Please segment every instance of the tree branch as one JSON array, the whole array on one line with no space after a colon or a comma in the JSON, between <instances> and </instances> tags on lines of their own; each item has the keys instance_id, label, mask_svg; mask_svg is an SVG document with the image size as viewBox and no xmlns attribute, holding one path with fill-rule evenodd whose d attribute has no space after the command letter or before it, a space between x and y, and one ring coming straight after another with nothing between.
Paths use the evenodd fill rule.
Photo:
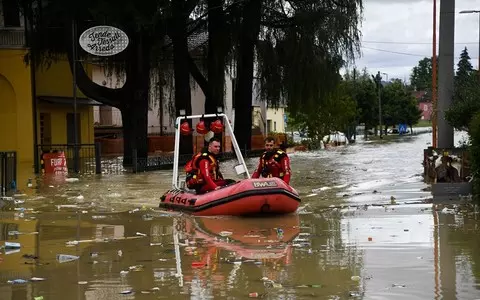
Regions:
<instances>
[{"instance_id":1,"label":"tree branch","mask_svg":"<svg viewBox=\"0 0 480 300\"><path fill-rule=\"evenodd\" d=\"M121 89L112 89L101 86L93 82L87 75L83 66L79 61L74 59L71 46L67 53L68 59L70 67L73 75L74 62L75 63L76 73L76 83L79 89L88 97L107 105L114 107L119 108L120 104L121 93ZM76 40L72 33L70 37Z\"/></svg>"},{"instance_id":2,"label":"tree branch","mask_svg":"<svg viewBox=\"0 0 480 300\"><path fill-rule=\"evenodd\" d=\"M186 15L189 16L192 12L196 6L198 4L199 0L187 0L185 7Z\"/></svg>"},{"instance_id":3,"label":"tree branch","mask_svg":"<svg viewBox=\"0 0 480 300\"><path fill-rule=\"evenodd\" d=\"M208 80L206 78L201 72L200 70L192 58L190 54L188 56L188 60L190 72L192 76L198 84L202 90L206 98L210 98L210 92Z\"/></svg>"}]
</instances>

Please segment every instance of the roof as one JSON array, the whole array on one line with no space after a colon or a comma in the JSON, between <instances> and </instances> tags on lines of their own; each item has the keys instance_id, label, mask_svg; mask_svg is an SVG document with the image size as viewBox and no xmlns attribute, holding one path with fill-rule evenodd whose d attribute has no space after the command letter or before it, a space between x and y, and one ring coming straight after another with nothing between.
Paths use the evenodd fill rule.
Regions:
<instances>
[{"instance_id":1,"label":"roof","mask_svg":"<svg viewBox=\"0 0 480 300\"><path fill-rule=\"evenodd\" d=\"M37 100L45 102L52 104L69 105L73 105L74 101L73 97L68 97L48 96L37 96ZM103 104L99 102L89 98L79 97L76 98L77 105L98 106L102 106Z\"/></svg>"}]
</instances>

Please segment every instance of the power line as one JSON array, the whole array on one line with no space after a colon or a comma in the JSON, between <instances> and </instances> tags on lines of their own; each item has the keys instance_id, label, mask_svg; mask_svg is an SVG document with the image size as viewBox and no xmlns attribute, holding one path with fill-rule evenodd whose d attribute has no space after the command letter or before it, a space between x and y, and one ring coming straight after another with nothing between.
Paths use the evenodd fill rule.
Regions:
<instances>
[{"instance_id":1,"label":"power line","mask_svg":"<svg viewBox=\"0 0 480 300\"><path fill-rule=\"evenodd\" d=\"M373 48L371 47L361 46L361 48L377 51L382 52L394 54L410 56L419 57L431 57L431 54L427 55L417 54L413 53L401 52L394 51L383 49ZM470 59L478 59L478 57L470 57ZM461 57L455 57L455 59L459 59Z\"/></svg>"},{"instance_id":2,"label":"power line","mask_svg":"<svg viewBox=\"0 0 480 300\"><path fill-rule=\"evenodd\" d=\"M424 55L411 53L401 52L393 51L382 49L374 48L363 46L360 47L362 48L372 50L389 53L403 55L419 57L425 57L429 55Z\"/></svg>"},{"instance_id":3,"label":"power line","mask_svg":"<svg viewBox=\"0 0 480 300\"><path fill-rule=\"evenodd\" d=\"M361 42L363 43L378 44L394 44L413 45L430 45L433 43L431 42L408 42L390 41L371 41L365 40ZM464 45L471 44L477 44L480 42L457 42L454 44L460 44Z\"/></svg>"}]
</instances>

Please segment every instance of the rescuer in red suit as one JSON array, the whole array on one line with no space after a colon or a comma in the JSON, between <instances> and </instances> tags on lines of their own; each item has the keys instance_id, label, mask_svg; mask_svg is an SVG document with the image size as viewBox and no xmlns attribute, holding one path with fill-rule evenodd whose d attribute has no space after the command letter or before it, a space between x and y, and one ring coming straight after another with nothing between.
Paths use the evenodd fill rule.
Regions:
<instances>
[{"instance_id":1,"label":"rescuer in red suit","mask_svg":"<svg viewBox=\"0 0 480 300\"><path fill-rule=\"evenodd\" d=\"M258 178L261 176L264 178L276 177L280 178L289 184L291 176L290 162L287 154L284 150L278 149L274 149L275 142L273 137L267 137L265 140L265 151L260 158L258 166L255 172L253 173L252 178Z\"/></svg>"},{"instance_id":2,"label":"rescuer in red suit","mask_svg":"<svg viewBox=\"0 0 480 300\"><path fill-rule=\"evenodd\" d=\"M186 183L188 188L195 189L197 193L204 193L218 189L221 187L234 182L234 180L224 179L219 169L219 163L217 156L220 151L221 144L218 138L213 137L209 141L208 147L195 155L185 166L185 170L187 174Z\"/></svg>"}]
</instances>

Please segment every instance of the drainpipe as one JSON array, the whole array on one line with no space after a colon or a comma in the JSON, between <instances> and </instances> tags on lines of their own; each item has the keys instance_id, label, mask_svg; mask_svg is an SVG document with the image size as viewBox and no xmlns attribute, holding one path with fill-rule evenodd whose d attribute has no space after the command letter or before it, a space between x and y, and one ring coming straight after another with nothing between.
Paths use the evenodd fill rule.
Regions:
<instances>
[{"instance_id":1,"label":"drainpipe","mask_svg":"<svg viewBox=\"0 0 480 300\"><path fill-rule=\"evenodd\" d=\"M39 162L38 139L38 129L37 108L36 85L36 49L34 44L33 33L33 26L32 9L31 5L27 5L27 7L24 7L25 11L24 16L24 23L26 43L27 47L30 47L30 77L31 83L32 105L33 122L34 154L34 170L35 174L38 174L40 170Z\"/></svg>"}]
</instances>

